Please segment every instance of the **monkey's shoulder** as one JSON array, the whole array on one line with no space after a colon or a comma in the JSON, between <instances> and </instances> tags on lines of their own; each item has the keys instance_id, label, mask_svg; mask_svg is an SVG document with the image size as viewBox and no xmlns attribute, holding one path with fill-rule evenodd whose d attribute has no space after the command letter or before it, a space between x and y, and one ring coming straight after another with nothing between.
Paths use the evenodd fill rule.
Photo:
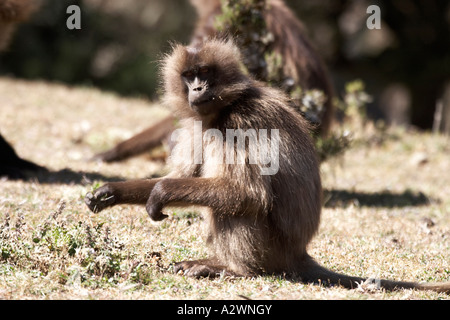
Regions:
<instances>
[{"instance_id":1,"label":"monkey's shoulder","mask_svg":"<svg viewBox=\"0 0 450 320\"><path fill-rule=\"evenodd\" d=\"M248 129L252 128L278 129L287 129L291 131L298 131L304 134L308 133L310 129L310 125L300 113L290 98L282 91L276 88L270 87L260 82L255 82L254 88L243 96L229 111L229 117L224 120L226 128L237 128Z\"/></svg>"}]
</instances>

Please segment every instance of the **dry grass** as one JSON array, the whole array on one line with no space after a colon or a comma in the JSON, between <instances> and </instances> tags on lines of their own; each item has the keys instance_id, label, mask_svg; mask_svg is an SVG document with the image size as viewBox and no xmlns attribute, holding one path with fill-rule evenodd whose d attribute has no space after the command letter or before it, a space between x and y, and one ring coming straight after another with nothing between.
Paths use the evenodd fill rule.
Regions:
<instances>
[{"instance_id":1,"label":"dry grass","mask_svg":"<svg viewBox=\"0 0 450 320\"><path fill-rule=\"evenodd\" d=\"M255 299L448 299L449 295L409 290L386 292L366 286L353 290L323 287L290 282L278 277L258 277L254 279L236 279L196 280L171 273L171 262L205 256L206 250L198 232L202 219L192 212L176 211L163 223L152 223L143 208L130 206L117 207L93 216L83 204L83 197L94 185L112 178L138 178L161 172L164 165L148 161L146 155L118 164L107 164L88 161L89 157L140 130L163 117L166 112L157 106L141 99L125 99L89 88L70 88L63 85L22 81L0 78L0 126L2 134L12 143L21 156L47 166L52 172L27 182L0 180L0 299L235 299L242 295ZM357 133L364 139L342 157L322 164L324 186L327 190L327 203L324 209L320 231L310 246L310 253L329 268L352 275L418 281L450 281L450 144L448 138L393 129L383 132L367 129Z\"/></svg>"}]
</instances>

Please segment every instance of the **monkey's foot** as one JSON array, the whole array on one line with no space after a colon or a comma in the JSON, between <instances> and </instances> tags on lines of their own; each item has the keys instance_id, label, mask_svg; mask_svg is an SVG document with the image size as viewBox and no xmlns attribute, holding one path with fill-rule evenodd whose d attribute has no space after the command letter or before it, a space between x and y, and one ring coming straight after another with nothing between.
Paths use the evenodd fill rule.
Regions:
<instances>
[{"instance_id":1,"label":"monkey's foot","mask_svg":"<svg viewBox=\"0 0 450 320\"><path fill-rule=\"evenodd\" d=\"M184 261L174 264L174 270L176 274L182 271L184 275L191 277L198 278L206 277L210 278L214 278L222 274L226 276L238 276L232 272L228 271L224 266L213 264L211 260L205 260Z\"/></svg>"},{"instance_id":2,"label":"monkey's foot","mask_svg":"<svg viewBox=\"0 0 450 320\"><path fill-rule=\"evenodd\" d=\"M106 185L96 190L93 194L90 192L86 194L85 199L85 203L88 207L93 213L97 213L108 207L112 206L115 202L115 198L110 189L107 185Z\"/></svg>"}]
</instances>

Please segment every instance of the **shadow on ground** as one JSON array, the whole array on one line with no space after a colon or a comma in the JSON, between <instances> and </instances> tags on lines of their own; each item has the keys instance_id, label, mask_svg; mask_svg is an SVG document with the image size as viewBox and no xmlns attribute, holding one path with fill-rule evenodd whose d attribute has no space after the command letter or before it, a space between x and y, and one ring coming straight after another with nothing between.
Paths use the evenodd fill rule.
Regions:
<instances>
[{"instance_id":1,"label":"shadow on ground","mask_svg":"<svg viewBox=\"0 0 450 320\"><path fill-rule=\"evenodd\" d=\"M408 190L401 193L394 193L390 191L385 191L370 193L356 191L340 190L324 190L324 207L329 208L342 207L346 207L350 205L355 205L363 207L377 207L394 208L399 207L428 205L439 200L431 199L421 192L415 192ZM87 185L91 184L95 181L102 181L109 182L127 180L122 177L116 176L106 176L100 173L91 172L75 171L67 168L57 171L51 171L41 168L41 170L31 172L27 171L18 171L21 175L11 176L8 179L15 180L32 181L43 184L78 184ZM159 175L154 175L147 178L161 177Z\"/></svg>"},{"instance_id":2,"label":"shadow on ground","mask_svg":"<svg viewBox=\"0 0 450 320\"><path fill-rule=\"evenodd\" d=\"M345 207L354 204L358 206L369 207L383 207L390 208L412 206L417 206L428 205L431 203L431 199L421 192L414 192L410 190L407 190L402 193L394 193L390 191L386 191L371 193L343 190L324 190L324 206L328 208L341 207Z\"/></svg>"},{"instance_id":3,"label":"shadow on ground","mask_svg":"<svg viewBox=\"0 0 450 320\"><path fill-rule=\"evenodd\" d=\"M118 181L122 181L126 180L122 177L116 176L106 176L102 174L93 172L74 171L71 169L66 168L58 171L52 171L44 169L34 172L20 171L21 174L16 177L8 177L12 180L33 181L37 183L44 184L78 184L87 185L91 184L95 181L103 181L107 182Z\"/></svg>"}]
</instances>

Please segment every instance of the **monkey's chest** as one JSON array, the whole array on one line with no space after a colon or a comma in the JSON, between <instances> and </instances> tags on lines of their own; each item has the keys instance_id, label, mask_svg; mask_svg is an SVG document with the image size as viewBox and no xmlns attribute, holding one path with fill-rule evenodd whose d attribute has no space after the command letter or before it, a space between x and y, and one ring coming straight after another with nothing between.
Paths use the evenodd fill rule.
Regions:
<instances>
[{"instance_id":1,"label":"monkey's chest","mask_svg":"<svg viewBox=\"0 0 450 320\"><path fill-rule=\"evenodd\" d=\"M229 168L227 168L228 165L226 159L227 145L222 141L206 141L203 146L202 151L201 177L222 177L228 173Z\"/></svg>"},{"instance_id":2,"label":"monkey's chest","mask_svg":"<svg viewBox=\"0 0 450 320\"><path fill-rule=\"evenodd\" d=\"M250 169L248 149L244 148L240 148L226 142L227 141L211 141L204 143L202 153L201 176L206 178L219 177L230 179L242 179L242 177L247 176Z\"/></svg>"}]
</instances>

